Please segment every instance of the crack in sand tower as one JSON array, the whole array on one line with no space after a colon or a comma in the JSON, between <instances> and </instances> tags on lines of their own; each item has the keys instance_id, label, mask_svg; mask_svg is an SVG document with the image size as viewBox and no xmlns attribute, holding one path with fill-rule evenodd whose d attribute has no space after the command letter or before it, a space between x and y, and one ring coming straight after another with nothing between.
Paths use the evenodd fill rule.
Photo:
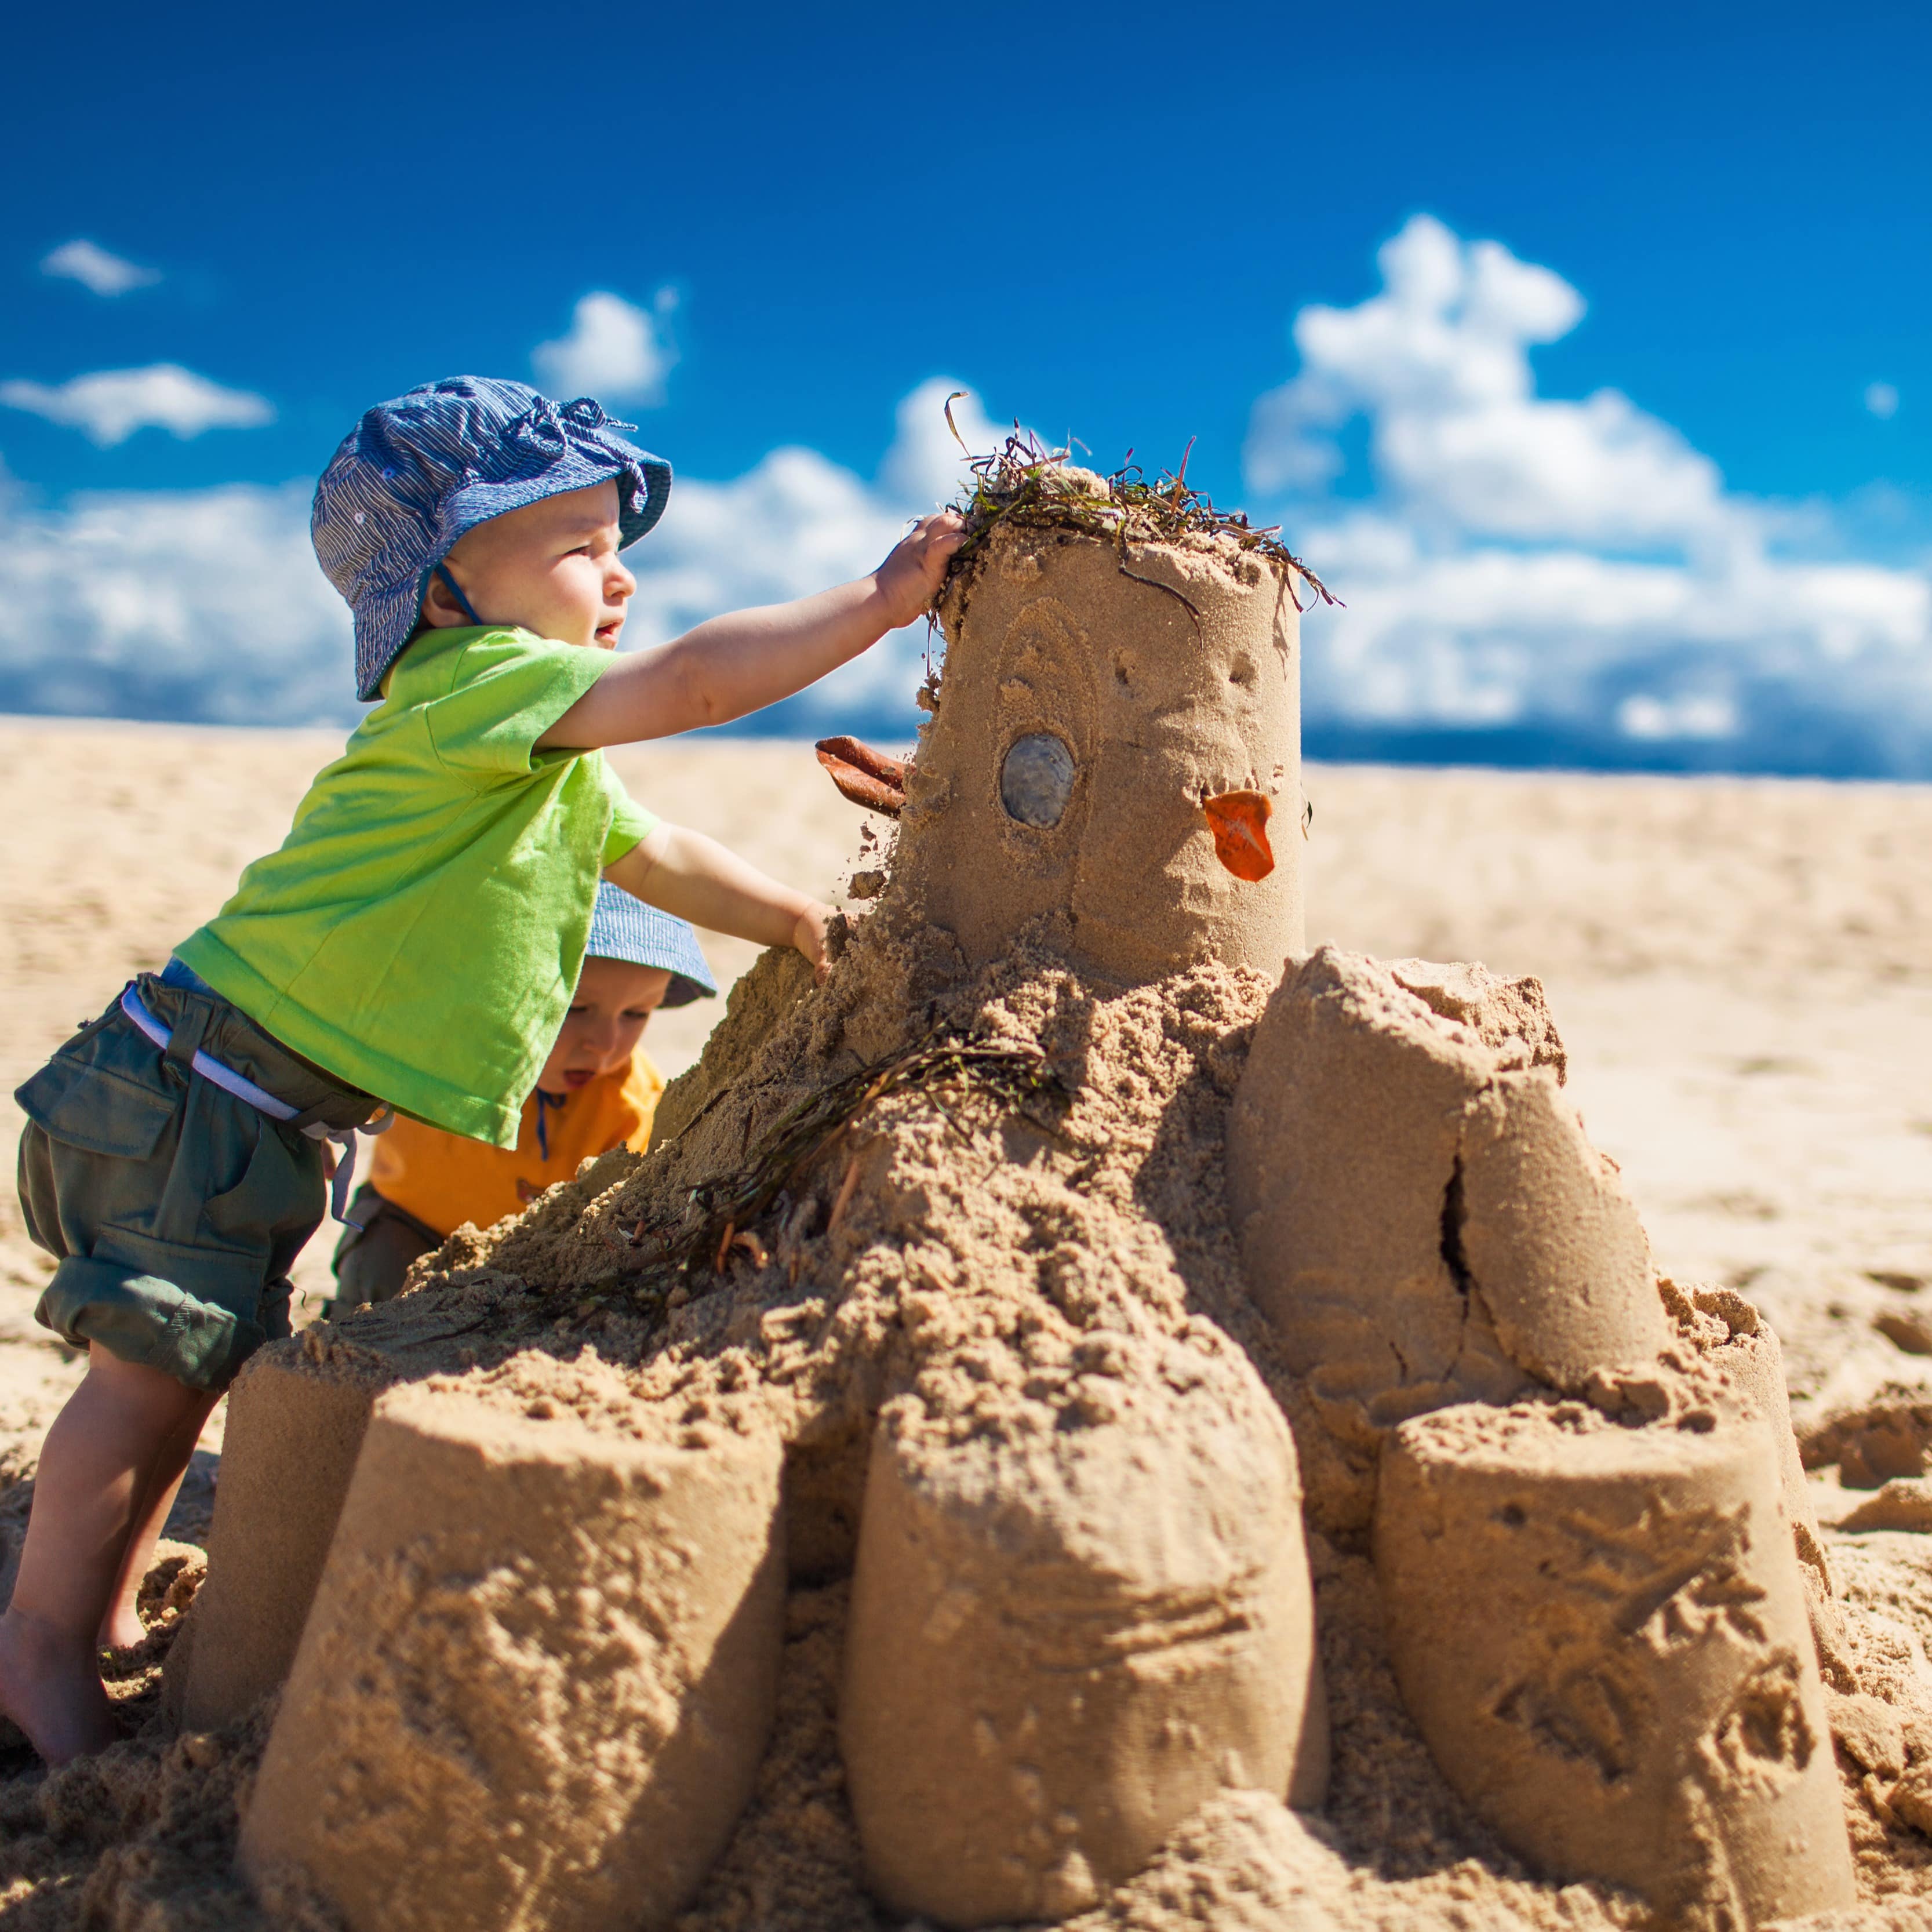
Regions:
<instances>
[{"instance_id":1,"label":"crack in sand tower","mask_svg":"<svg viewBox=\"0 0 1932 1932\"><path fill-rule=\"evenodd\" d=\"M172 1693L202 1722L286 1678L244 1840L251 1870L321 1893L353 1932L514 1924L871 1925L881 1910L958 1928L1064 1918L1106 1904L1218 1804L1320 1810L1331 1762L1311 1574L1352 1563L1382 1607L1334 1599L1389 1656L1446 1786L1546 1878L1627 1886L1668 1923L1718 1928L1851 1901L1814 1641L1833 1606L1792 1455L1774 1340L1737 1295L1689 1296L1656 1280L1636 1213L1562 1094L1563 1052L1538 986L1468 968L1304 952L1295 573L1250 532L1137 524L1135 499L1068 469L1030 474L1028 516L988 519L940 606L949 646L935 710L910 771L840 740L824 758L847 795L902 816L885 885L816 987L794 955L768 955L739 986L700 1064L667 1093L652 1154L608 1155L514 1222L457 1234L398 1301L265 1354L242 1381L209 1586ZM250 1568L250 1498L272 1493L273 1413L326 1409L345 1447L282 1558ZM232 1665L203 1640L252 1628L265 1634Z\"/></svg>"}]
</instances>

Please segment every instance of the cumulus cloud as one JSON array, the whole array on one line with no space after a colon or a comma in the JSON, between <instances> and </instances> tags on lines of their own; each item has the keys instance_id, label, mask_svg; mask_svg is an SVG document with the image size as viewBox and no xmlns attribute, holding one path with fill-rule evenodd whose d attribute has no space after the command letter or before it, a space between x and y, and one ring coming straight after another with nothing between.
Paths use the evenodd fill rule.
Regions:
<instances>
[{"instance_id":1,"label":"cumulus cloud","mask_svg":"<svg viewBox=\"0 0 1932 1932\"><path fill-rule=\"evenodd\" d=\"M626 556L640 581L626 637L627 646L664 641L718 610L787 600L860 575L877 565L916 519L955 495L965 473L966 456L945 424L944 402L964 386L943 377L922 382L898 405L896 435L872 484L808 448L774 450L744 476L722 484L680 478L659 529ZM924 622L906 628L760 721L774 728L801 731L834 727L884 730L909 737L918 716L912 704L929 642ZM999 438L976 396L968 392L952 405L953 422L974 454L990 451Z\"/></svg>"},{"instance_id":2,"label":"cumulus cloud","mask_svg":"<svg viewBox=\"0 0 1932 1932\"><path fill-rule=\"evenodd\" d=\"M249 392L226 389L176 364L158 364L145 368L94 372L52 386L20 379L0 382L0 404L36 414L57 423L80 429L99 446L116 446L145 426L165 428L178 438L191 438L216 427L256 428L273 422L274 410L265 398Z\"/></svg>"},{"instance_id":3,"label":"cumulus cloud","mask_svg":"<svg viewBox=\"0 0 1932 1932\"><path fill-rule=\"evenodd\" d=\"M354 715L349 613L322 576L309 544L308 484L275 489L240 485L198 491L103 493L78 496L58 509L32 507L14 490L0 491L0 710L242 723L307 723L343 719Z\"/></svg>"},{"instance_id":4,"label":"cumulus cloud","mask_svg":"<svg viewBox=\"0 0 1932 1932\"><path fill-rule=\"evenodd\" d=\"M1618 548L1724 532L1730 522L1717 468L1670 428L1608 388L1577 403L1538 398L1526 350L1567 334L1585 312L1581 296L1550 269L1521 262L1493 241L1465 245L1438 221L1418 215L1379 251L1384 291L1349 310L1310 304L1296 317L1292 334L1304 362L1300 374L1256 404L1245 456L1250 485L1264 492L1334 477L1341 466L1334 432L1354 417L1366 416L1378 484L1396 506L1460 535L1531 540L1566 538Z\"/></svg>"},{"instance_id":5,"label":"cumulus cloud","mask_svg":"<svg viewBox=\"0 0 1932 1932\"><path fill-rule=\"evenodd\" d=\"M40 262L41 272L48 276L77 280L97 295L112 298L160 280L159 272L133 263L84 238L75 238L55 248Z\"/></svg>"},{"instance_id":6,"label":"cumulus cloud","mask_svg":"<svg viewBox=\"0 0 1932 1932\"><path fill-rule=\"evenodd\" d=\"M675 292L668 288L658 291L650 310L642 309L607 291L586 293L575 304L570 330L562 338L538 345L531 357L540 381L548 392L566 400L586 394L604 402L620 401L655 406L664 401L666 380L677 358L668 327L676 307Z\"/></svg>"},{"instance_id":7,"label":"cumulus cloud","mask_svg":"<svg viewBox=\"0 0 1932 1932\"><path fill-rule=\"evenodd\" d=\"M1286 518L1295 542L1349 607L1310 620L1306 709L1316 744L1365 751L1426 746L1435 755L1557 755L1594 762L1678 762L1932 776L1932 587L1924 572L1833 558L1817 519L1729 493L1716 466L1674 430L1610 388L1576 401L1539 396L1528 351L1574 328L1585 309L1581 296L1554 272L1418 215L1381 250L1382 290L1352 308L1310 305L1293 322L1300 371L1255 405L1245 455L1249 485ZM1342 430L1366 423L1371 490L1342 496Z\"/></svg>"},{"instance_id":8,"label":"cumulus cloud","mask_svg":"<svg viewBox=\"0 0 1932 1932\"><path fill-rule=\"evenodd\" d=\"M1582 299L1552 271L1418 218L1384 249L1382 286L1356 306L1306 308L1294 320L1300 370L1256 405L1247 451L1250 488L1348 606L1308 617L1304 676L1310 746L1328 753L1690 766L1932 778L1932 584L1923 519L1910 503L1765 504L1729 490L1711 460L1616 390L1575 400L1539 395L1530 352L1576 325ZM50 509L0 497L0 707L272 722L352 718L346 614L314 566L306 535L307 484L284 489L85 496ZM797 596L871 568L915 517L954 494L966 460L942 414L956 382L935 376L904 399L890 446L871 478L803 447L778 448L735 479L680 478L664 523L626 556L640 579L626 646L657 644L720 610ZM927 636L922 624L904 629L820 686L750 722L750 728L910 736ZM955 422L975 453L993 448L999 432L970 395L952 406ZM1350 475L1343 458L1366 425L1368 474Z\"/></svg>"}]
</instances>

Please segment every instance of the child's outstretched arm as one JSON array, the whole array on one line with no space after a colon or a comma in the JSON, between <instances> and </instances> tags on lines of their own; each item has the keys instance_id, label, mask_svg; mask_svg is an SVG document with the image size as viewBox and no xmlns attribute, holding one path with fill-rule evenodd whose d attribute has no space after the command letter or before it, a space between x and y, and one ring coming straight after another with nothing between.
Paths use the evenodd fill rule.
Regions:
<instances>
[{"instance_id":1,"label":"child's outstretched arm","mask_svg":"<svg viewBox=\"0 0 1932 1932\"><path fill-rule=\"evenodd\" d=\"M825 928L830 908L772 879L712 838L687 829L661 823L637 846L604 869L604 876L633 896L692 923L766 946L794 946L821 970L825 960Z\"/></svg>"},{"instance_id":2,"label":"child's outstretched arm","mask_svg":"<svg viewBox=\"0 0 1932 1932\"><path fill-rule=\"evenodd\" d=\"M790 603L746 610L715 617L662 648L621 658L538 742L544 747L585 749L658 737L727 722L789 696L860 654L888 632L912 621L928 610L944 578L946 562L964 538L958 513L948 510L924 518L868 577ZM717 925L666 904L698 922Z\"/></svg>"}]
</instances>

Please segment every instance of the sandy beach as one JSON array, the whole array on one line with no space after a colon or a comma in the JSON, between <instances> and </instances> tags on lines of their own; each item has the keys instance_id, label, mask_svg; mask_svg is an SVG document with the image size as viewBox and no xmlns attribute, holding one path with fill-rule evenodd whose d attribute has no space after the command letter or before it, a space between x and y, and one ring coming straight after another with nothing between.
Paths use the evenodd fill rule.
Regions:
<instances>
[{"instance_id":1,"label":"sandy beach","mask_svg":"<svg viewBox=\"0 0 1932 1932\"><path fill-rule=\"evenodd\" d=\"M1932 788L1311 766L1308 936L1390 958L1468 959L1542 978L1569 1052L1569 1083L1594 1141L1619 1163L1664 1274L1745 1289L1782 1334L1799 1435L1883 1389L1932 1390ZM277 842L310 774L336 748L330 734L90 725L13 718L0 722L0 806L16 830L4 848L6 1027L0 1058L10 1089L64 1034L220 904L247 859ZM837 796L804 744L724 740L628 750L613 760L640 800L724 839L772 872L834 897L860 857L862 814ZM23 1478L79 1364L32 1322L33 1299L52 1264L26 1241L10 1188L0 1201L0 1483ZM668 1075L694 1061L722 1000L659 1016L646 1038ZM173 1527L190 1538L204 1527L222 1441L218 1410ZM328 1291L326 1233L302 1257L296 1282L309 1306ZM751 947L706 938L722 982L750 966ZM1832 1522L1852 1505L1832 1473L1813 1480L1820 1517ZM8 1111L4 1151L10 1166L18 1116Z\"/></svg>"},{"instance_id":2,"label":"sandy beach","mask_svg":"<svg viewBox=\"0 0 1932 1932\"><path fill-rule=\"evenodd\" d=\"M1570 1082L1593 1137L1622 1165L1663 1268L1684 1279L1746 1283L1784 1330L1799 1410L1878 1374L1932 1382L1932 1356L1904 1352L1871 1323L1909 1334L1919 1298L1900 1283L1932 1275L1932 789L1867 785L1311 766L1309 935L1388 957L1472 959L1543 978L1570 1052ZM69 1030L219 905L248 860L278 842L310 777L340 744L334 735L15 720L0 722L0 813L12 829L0 866L4 919L0 1070L9 1091ZM837 796L804 743L723 740L626 750L614 760L637 796L732 845L776 874L834 896L858 860L863 814ZM10 1186L0 1200L0 1403L8 1456L29 1457L75 1370L32 1324L32 1303L50 1264L26 1241ZM722 1000L659 1015L646 1039L667 1076L694 1060ZM753 948L711 934L706 948L723 986L750 965ZM326 1234L310 1244L296 1277L310 1298L329 1292ZM7 1109L0 1150L11 1175L19 1116Z\"/></svg>"}]
</instances>

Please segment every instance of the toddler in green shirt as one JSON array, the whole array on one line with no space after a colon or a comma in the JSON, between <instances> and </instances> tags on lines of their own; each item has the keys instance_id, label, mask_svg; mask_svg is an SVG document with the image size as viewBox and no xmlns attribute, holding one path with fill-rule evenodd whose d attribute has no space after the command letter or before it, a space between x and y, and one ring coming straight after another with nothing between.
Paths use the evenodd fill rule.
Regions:
<instances>
[{"instance_id":1,"label":"toddler in green shirt","mask_svg":"<svg viewBox=\"0 0 1932 1932\"><path fill-rule=\"evenodd\" d=\"M318 558L355 613L358 694L376 706L311 787L281 848L250 866L221 912L181 944L161 975L142 975L22 1087L20 1192L28 1232L58 1260L36 1316L88 1356L87 1373L47 1436L13 1599L0 1623L0 1705L51 1765L103 1747L116 1736L95 1650L140 1640L134 1594L207 1414L251 1351L290 1329L288 1270L324 1212L324 1148L395 1109L457 1133L507 1147L577 985L599 877L691 922L767 945L791 944L822 966L827 908L631 800L599 748L728 722L797 692L926 611L964 532L950 512L923 519L868 577L792 603L716 617L658 650L613 656L635 582L620 555L662 514L670 474L587 398L560 406L521 384L461 376L368 411L323 472L312 524Z\"/></svg>"}]
</instances>

